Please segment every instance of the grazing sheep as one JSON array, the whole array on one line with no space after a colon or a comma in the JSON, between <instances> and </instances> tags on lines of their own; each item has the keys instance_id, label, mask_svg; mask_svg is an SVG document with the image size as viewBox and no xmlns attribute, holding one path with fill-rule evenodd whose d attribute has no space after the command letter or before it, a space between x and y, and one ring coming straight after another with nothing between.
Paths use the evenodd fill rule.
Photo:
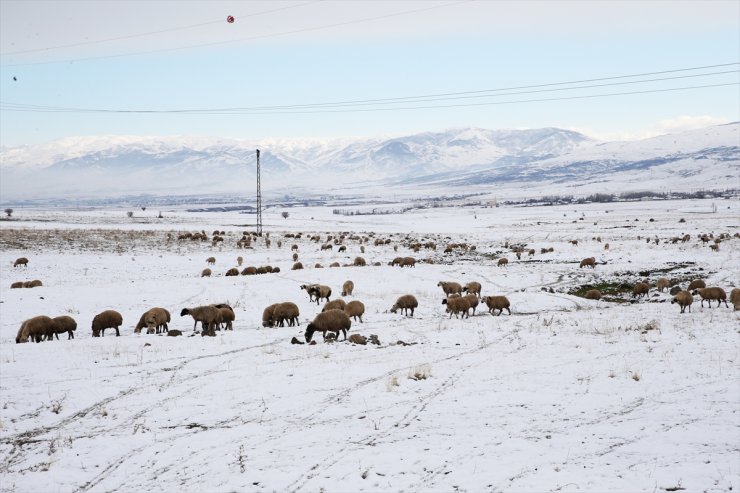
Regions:
<instances>
[{"instance_id":1,"label":"grazing sheep","mask_svg":"<svg viewBox=\"0 0 740 493\"><path fill-rule=\"evenodd\" d=\"M503 257L505 258L500 258L497 263L497 266L502 267L506 266L509 263L508 258Z\"/></svg>"},{"instance_id":2,"label":"grazing sheep","mask_svg":"<svg viewBox=\"0 0 740 493\"><path fill-rule=\"evenodd\" d=\"M510 302L506 296L487 296L482 298L482 301L485 302L489 309L489 313L495 315L495 310L498 309L499 311L498 315L500 316L505 308L510 316L511 315L510 306Z\"/></svg>"},{"instance_id":3,"label":"grazing sheep","mask_svg":"<svg viewBox=\"0 0 740 493\"><path fill-rule=\"evenodd\" d=\"M287 320L289 326L300 325L299 320L299 310L297 305L291 302L284 302L276 305L273 310L272 319L274 323L281 327L284 327Z\"/></svg>"},{"instance_id":4,"label":"grazing sheep","mask_svg":"<svg viewBox=\"0 0 740 493\"><path fill-rule=\"evenodd\" d=\"M693 296L699 294L701 298L701 305L703 308L703 301L707 299L710 309L711 307L711 300L718 300L718 308L724 300L726 307L730 307L727 303L727 297L725 292L722 288L716 287L710 287L708 288L699 288L692 292Z\"/></svg>"},{"instance_id":5,"label":"grazing sheep","mask_svg":"<svg viewBox=\"0 0 740 493\"><path fill-rule=\"evenodd\" d=\"M584 268L582 267L588 266L592 268L592 270L595 266L595 257L584 258L580 263L579 268Z\"/></svg>"},{"instance_id":6,"label":"grazing sheep","mask_svg":"<svg viewBox=\"0 0 740 493\"><path fill-rule=\"evenodd\" d=\"M77 323L72 317L64 315L64 316L53 317L56 326L50 326L51 330L46 336L47 340L52 339L55 335L58 341L58 333L68 333L68 339L74 339L74 332L77 327Z\"/></svg>"},{"instance_id":7,"label":"grazing sheep","mask_svg":"<svg viewBox=\"0 0 740 493\"><path fill-rule=\"evenodd\" d=\"M447 305L446 313L450 313L450 319L453 314L458 318L458 313L462 313L462 318L469 317L470 304L467 298L455 296L456 297L452 297L446 298L441 303Z\"/></svg>"},{"instance_id":8,"label":"grazing sheep","mask_svg":"<svg viewBox=\"0 0 740 493\"><path fill-rule=\"evenodd\" d=\"M27 268L28 260L26 257L21 257L16 259L13 265L14 268L19 266L23 266Z\"/></svg>"},{"instance_id":9,"label":"grazing sheep","mask_svg":"<svg viewBox=\"0 0 740 493\"><path fill-rule=\"evenodd\" d=\"M642 296L647 296L649 291L649 286L647 283L641 282L637 282L633 288L632 293L632 297L636 297L638 298Z\"/></svg>"},{"instance_id":10,"label":"grazing sheep","mask_svg":"<svg viewBox=\"0 0 740 493\"><path fill-rule=\"evenodd\" d=\"M312 322L307 327L305 334L306 342L311 342L314 333L318 331L323 333L324 340L326 340L327 332L336 332L337 338L340 331L343 333L345 341L347 338L347 332L351 327L351 321L348 315L342 310L333 309L318 314Z\"/></svg>"},{"instance_id":11,"label":"grazing sheep","mask_svg":"<svg viewBox=\"0 0 740 493\"><path fill-rule=\"evenodd\" d=\"M295 263L298 259L298 255L297 253L293 253L292 258Z\"/></svg>"},{"instance_id":12,"label":"grazing sheep","mask_svg":"<svg viewBox=\"0 0 740 493\"><path fill-rule=\"evenodd\" d=\"M480 299L482 286L479 282L469 282L463 287L463 291L469 294L473 294L477 295L478 299L479 297Z\"/></svg>"},{"instance_id":13,"label":"grazing sheep","mask_svg":"<svg viewBox=\"0 0 740 493\"><path fill-rule=\"evenodd\" d=\"M706 288L706 285L704 281L700 279L696 279L698 280L692 280L687 289L687 291L692 291L701 288Z\"/></svg>"},{"instance_id":14,"label":"grazing sheep","mask_svg":"<svg viewBox=\"0 0 740 493\"><path fill-rule=\"evenodd\" d=\"M303 269L303 265L301 262L297 262L295 263L294 263L291 270L299 270Z\"/></svg>"},{"instance_id":15,"label":"grazing sheep","mask_svg":"<svg viewBox=\"0 0 740 493\"><path fill-rule=\"evenodd\" d=\"M670 286L670 282L667 278L663 277L658 279L656 286L659 292L662 292Z\"/></svg>"},{"instance_id":16,"label":"grazing sheep","mask_svg":"<svg viewBox=\"0 0 740 493\"><path fill-rule=\"evenodd\" d=\"M731 290L730 297L730 301L733 305L734 309L734 311L740 310L740 288L734 288Z\"/></svg>"},{"instance_id":17,"label":"grazing sheep","mask_svg":"<svg viewBox=\"0 0 740 493\"><path fill-rule=\"evenodd\" d=\"M31 280L33 281L28 281L24 282L24 288L31 288L43 286L42 282L39 280Z\"/></svg>"},{"instance_id":18,"label":"grazing sheep","mask_svg":"<svg viewBox=\"0 0 740 493\"><path fill-rule=\"evenodd\" d=\"M365 311L365 307L363 303L358 300L355 300L348 302L344 309L345 313L350 317L355 319L359 319L360 323L363 323L362 316Z\"/></svg>"},{"instance_id":19,"label":"grazing sheep","mask_svg":"<svg viewBox=\"0 0 740 493\"><path fill-rule=\"evenodd\" d=\"M301 285L299 289L304 290L309 294L309 298L310 302L313 302L314 300L312 289L315 286L319 286L316 284L310 284L306 285Z\"/></svg>"},{"instance_id":20,"label":"grazing sheep","mask_svg":"<svg viewBox=\"0 0 740 493\"><path fill-rule=\"evenodd\" d=\"M238 266L241 267L243 262L243 257L239 256L238 255L237 260Z\"/></svg>"},{"instance_id":21,"label":"grazing sheep","mask_svg":"<svg viewBox=\"0 0 740 493\"><path fill-rule=\"evenodd\" d=\"M344 300L340 299L335 299L335 300L327 302L323 308L322 311L323 312L333 309L337 309L342 310L346 307L346 303Z\"/></svg>"},{"instance_id":22,"label":"grazing sheep","mask_svg":"<svg viewBox=\"0 0 740 493\"><path fill-rule=\"evenodd\" d=\"M249 267L246 267L242 270L241 275L255 275L257 274L257 270L256 267L252 266L247 266Z\"/></svg>"},{"instance_id":23,"label":"grazing sheep","mask_svg":"<svg viewBox=\"0 0 740 493\"><path fill-rule=\"evenodd\" d=\"M24 282L20 281L19 282L15 282L11 284L10 289L24 288Z\"/></svg>"},{"instance_id":24,"label":"grazing sheep","mask_svg":"<svg viewBox=\"0 0 740 493\"><path fill-rule=\"evenodd\" d=\"M262 327L273 327L275 319L274 318L274 310L278 304L276 303L271 305L270 305L263 310L262 321Z\"/></svg>"},{"instance_id":25,"label":"grazing sheep","mask_svg":"<svg viewBox=\"0 0 740 493\"><path fill-rule=\"evenodd\" d=\"M340 263L336 262L334 262L329 265L330 268L338 267L341 267Z\"/></svg>"},{"instance_id":26,"label":"grazing sheep","mask_svg":"<svg viewBox=\"0 0 740 493\"><path fill-rule=\"evenodd\" d=\"M273 267L272 269L272 273L280 273L280 268L278 267Z\"/></svg>"},{"instance_id":27,"label":"grazing sheep","mask_svg":"<svg viewBox=\"0 0 740 493\"><path fill-rule=\"evenodd\" d=\"M600 300L602 296L601 292L599 290L595 289L591 289L586 292L584 297L587 299L596 300Z\"/></svg>"},{"instance_id":28,"label":"grazing sheep","mask_svg":"<svg viewBox=\"0 0 740 493\"><path fill-rule=\"evenodd\" d=\"M366 266L366 261L363 257L359 257L359 256L354 259L353 264L355 266Z\"/></svg>"},{"instance_id":29,"label":"grazing sheep","mask_svg":"<svg viewBox=\"0 0 740 493\"><path fill-rule=\"evenodd\" d=\"M320 249L322 251L328 250L332 250L333 248L334 247L330 244L328 243L323 245L322 245Z\"/></svg>"},{"instance_id":30,"label":"grazing sheep","mask_svg":"<svg viewBox=\"0 0 740 493\"><path fill-rule=\"evenodd\" d=\"M462 293L462 287L459 283L455 282L450 282L440 281L437 286L442 288L447 297L455 293L461 295Z\"/></svg>"},{"instance_id":31,"label":"grazing sheep","mask_svg":"<svg viewBox=\"0 0 740 493\"><path fill-rule=\"evenodd\" d=\"M412 295L408 294L399 297L394 305L390 309L391 313L396 313L399 309L403 310L404 315L408 315L408 311L410 310L410 316L413 317L414 311L418 306L418 300Z\"/></svg>"},{"instance_id":32,"label":"grazing sheep","mask_svg":"<svg viewBox=\"0 0 740 493\"><path fill-rule=\"evenodd\" d=\"M30 339L36 342L40 342L51 332L56 332L57 324L54 320L47 316L37 316L23 322L17 334L16 343L27 343Z\"/></svg>"},{"instance_id":33,"label":"grazing sheep","mask_svg":"<svg viewBox=\"0 0 740 493\"><path fill-rule=\"evenodd\" d=\"M308 286L307 290L309 293L310 298L313 297L318 305L321 299L324 299L328 302L330 298L332 291L330 287L325 285L319 285L316 284Z\"/></svg>"},{"instance_id":34,"label":"grazing sheep","mask_svg":"<svg viewBox=\"0 0 740 493\"><path fill-rule=\"evenodd\" d=\"M239 270L236 268L231 268L226 271L225 276L238 276L239 274Z\"/></svg>"},{"instance_id":35,"label":"grazing sheep","mask_svg":"<svg viewBox=\"0 0 740 493\"><path fill-rule=\"evenodd\" d=\"M114 328L116 331L116 337L120 336L119 328L122 324L122 315L118 312L114 310L106 310L96 315L93 319L91 326L93 334L93 337L97 337L104 336L104 330L108 328Z\"/></svg>"},{"instance_id":36,"label":"grazing sheep","mask_svg":"<svg viewBox=\"0 0 740 493\"><path fill-rule=\"evenodd\" d=\"M604 250L609 250L610 246L609 243L605 243L604 246Z\"/></svg>"},{"instance_id":37,"label":"grazing sheep","mask_svg":"<svg viewBox=\"0 0 740 493\"><path fill-rule=\"evenodd\" d=\"M352 296L354 285L353 281L349 280L344 282L341 296Z\"/></svg>"},{"instance_id":38,"label":"grazing sheep","mask_svg":"<svg viewBox=\"0 0 740 493\"><path fill-rule=\"evenodd\" d=\"M350 343L361 345L367 345L367 338L366 338L360 334L353 334L349 336L348 341Z\"/></svg>"},{"instance_id":39,"label":"grazing sheep","mask_svg":"<svg viewBox=\"0 0 740 493\"><path fill-rule=\"evenodd\" d=\"M210 268L205 268L201 273L201 277L210 277L212 274L212 272Z\"/></svg>"},{"instance_id":40,"label":"grazing sheep","mask_svg":"<svg viewBox=\"0 0 740 493\"><path fill-rule=\"evenodd\" d=\"M400 267L415 267L416 260L412 257L403 257Z\"/></svg>"},{"instance_id":41,"label":"grazing sheep","mask_svg":"<svg viewBox=\"0 0 740 493\"><path fill-rule=\"evenodd\" d=\"M167 325L170 321L170 313L164 308L155 307L147 311L142 315L134 329L134 333L139 333L146 325L148 334L155 333L165 332L169 329Z\"/></svg>"},{"instance_id":42,"label":"grazing sheep","mask_svg":"<svg viewBox=\"0 0 740 493\"><path fill-rule=\"evenodd\" d=\"M690 307L693 302L693 297L689 291L681 291L672 299L671 304L678 303L681 309L679 313L684 313L686 307L688 307L691 313L691 309Z\"/></svg>"},{"instance_id":43,"label":"grazing sheep","mask_svg":"<svg viewBox=\"0 0 740 493\"><path fill-rule=\"evenodd\" d=\"M210 257L206 259L207 264L210 265L215 265L216 260L215 257Z\"/></svg>"},{"instance_id":44,"label":"grazing sheep","mask_svg":"<svg viewBox=\"0 0 740 493\"><path fill-rule=\"evenodd\" d=\"M194 331L198 322L202 323L204 335L215 335L215 329L218 323L220 323L221 317L219 309L211 305L208 305L191 308L183 308L181 312L181 316L191 315L194 320Z\"/></svg>"},{"instance_id":45,"label":"grazing sheep","mask_svg":"<svg viewBox=\"0 0 740 493\"><path fill-rule=\"evenodd\" d=\"M233 324L232 324L235 319L235 314L233 310L230 306L226 305L215 305L219 311L221 317L220 324L225 324L224 330L233 330Z\"/></svg>"},{"instance_id":46,"label":"grazing sheep","mask_svg":"<svg viewBox=\"0 0 740 493\"><path fill-rule=\"evenodd\" d=\"M577 246L578 244L578 240L569 240L569 241L573 246Z\"/></svg>"}]
</instances>

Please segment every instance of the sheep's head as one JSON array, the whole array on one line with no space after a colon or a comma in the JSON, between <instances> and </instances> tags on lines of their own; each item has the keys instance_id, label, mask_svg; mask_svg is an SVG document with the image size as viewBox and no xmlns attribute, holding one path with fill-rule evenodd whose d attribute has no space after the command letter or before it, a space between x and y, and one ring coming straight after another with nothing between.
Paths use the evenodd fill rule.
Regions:
<instances>
[{"instance_id":1,"label":"sheep's head","mask_svg":"<svg viewBox=\"0 0 740 493\"><path fill-rule=\"evenodd\" d=\"M183 308L181 312L181 317L184 316L188 315L190 313L189 309L185 308Z\"/></svg>"},{"instance_id":2,"label":"sheep's head","mask_svg":"<svg viewBox=\"0 0 740 493\"><path fill-rule=\"evenodd\" d=\"M442 302L443 305L447 305L448 301L448 299L443 299Z\"/></svg>"},{"instance_id":3,"label":"sheep's head","mask_svg":"<svg viewBox=\"0 0 740 493\"><path fill-rule=\"evenodd\" d=\"M399 308L397 303L393 305L390 310L392 314L393 313L396 313L398 309Z\"/></svg>"}]
</instances>

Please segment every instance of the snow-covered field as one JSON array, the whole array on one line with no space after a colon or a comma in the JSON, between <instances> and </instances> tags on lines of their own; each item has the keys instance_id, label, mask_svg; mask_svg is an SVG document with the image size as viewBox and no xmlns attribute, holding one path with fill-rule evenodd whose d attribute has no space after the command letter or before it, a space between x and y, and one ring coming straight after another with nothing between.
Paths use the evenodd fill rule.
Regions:
<instances>
[{"instance_id":1,"label":"snow-covered field","mask_svg":"<svg viewBox=\"0 0 740 493\"><path fill-rule=\"evenodd\" d=\"M261 238L250 251L235 248L248 215L167 211L162 221L151 212L129 220L123 211L16 211L17 220L0 222L0 486L2 492L132 491L656 491L737 491L740 486L740 314L725 306L701 307L697 298L689 313L681 314L668 293L657 293L654 282L662 275L685 285L697 277L728 292L740 284L740 238L724 240L716 253L698 239L698 233L739 233L740 205L736 200L642 202L530 208L443 208L380 216L334 216L329 208L294 208L285 220L277 209L264 216L273 243L268 249ZM292 345L320 309L298 286L311 281L330 285L336 298L347 278L355 282L354 298L366 304L364 323L353 322L351 333L377 334L381 345L354 346L345 342ZM481 281L484 295L507 295L514 314L492 317L482 305L470 319L448 318L438 281ZM72 315L78 323L75 339L16 345L14 336L23 320L38 315ZM181 308L228 301L236 311L234 331L193 337L192 318L179 316ZM652 282L649 297L636 302L592 301L570 294L585 286L631 285L646 277ZM183 338L132 333L140 314L156 305L172 311L171 329L183 330ZM301 327L261 328L262 308L279 301L294 301L301 310ZM359 241L346 239L347 252L323 251L308 236L346 231L362 236L375 232L361 255ZM124 320L121 336L91 337L92 316L106 309L120 310ZM168 232L226 230L225 243L167 241ZM241 254L245 266L279 265L280 274L223 277ZM398 295L410 293L420 301L413 318L388 312ZM359 255L382 266L327 268L331 262L349 263ZM403 269L386 265L396 256L415 256L417 267ZM536 254L518 259L505 243L534 247ZM477 248L471 252L442 253L446 244L465 242ZM409 251L408 240L435 242L438 250ZM11 282L40 279L44 287L10 290ZM209 255L217 258L212 279L199 277ZM293 242L306 269L291 271ZM599 263L594 270L577 267L581 259L594 256ZM30 258L27 269L11 267L20 255ZM685 233L693 235L688 243L665 241ZM391 238L391 244L373 247L374 238ZM496 267L496 257L508 257L509 267ZM278 238L301 231L301 240Z\"/></svg>"}]
</instances>

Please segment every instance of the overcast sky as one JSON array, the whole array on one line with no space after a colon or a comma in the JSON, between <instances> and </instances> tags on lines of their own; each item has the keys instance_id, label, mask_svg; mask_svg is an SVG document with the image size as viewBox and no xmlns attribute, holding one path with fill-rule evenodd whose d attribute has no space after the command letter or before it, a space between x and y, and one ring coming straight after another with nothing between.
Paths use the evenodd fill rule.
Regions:
<instances>
[{"instance_id":1,"label":"overcast sky","mask_svg":"<svg viewBox=\"0 0 740 493\"><path fill-rule=\"evenodd\" d=\"M740 62L740 3L736 1L543 1L243 1L221 2L179 1L68 1L0 0L0 143L5 146L44 142L66 136L119 134L136 135L211 135L233 137L333 137L401 134L454 127L527 128L554 126L579 130L601 138L631 138L740 119L740 92L739 83L739 65L582 83L575 85L622 84L563 90L564 86L512 90L521 94L472 93L438 97L431 101L305 108L294 105L443 94L558 83ZM234 113L123 113L119 110L176 110L259 107L294 106L287 108ZM113 112L58 112L58 108L117 110ZM630 95L583 97L588 96L641 91L665 91ZM678 77L682 79L632 83L637 80ZM40 112L32 105L50 107L56 112ZM716 86L698 89L664 90L696 86ZM556 101L520 101L567 97Z\"/></svg>"}]
</instances>

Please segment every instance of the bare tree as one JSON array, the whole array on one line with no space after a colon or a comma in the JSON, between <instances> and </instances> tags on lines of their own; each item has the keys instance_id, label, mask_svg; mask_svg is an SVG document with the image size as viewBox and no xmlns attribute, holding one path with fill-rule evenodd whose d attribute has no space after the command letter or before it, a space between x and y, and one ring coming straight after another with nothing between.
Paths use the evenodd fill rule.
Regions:
<instances>
[{"instance_id":1,"label":"bare tree","mask_svg":"<svg viewBox=\"0 0 740 493\"><path fill-rule=\"evenodd\" d=\"M127 214L128 217L131 218L134 216L134 212L132 211L128 211Z\"/></svg>"},{"instance_id":2,"label":"bare tree","mask_svg":"<svg viewBox=\"0 0 740 493\"><path fill-rule=\"evenodd\" d=\"M11 216L13 212L13 209L11 208L6 208L4 211L8 217L12 217Z\"/></svg>"}]
</instances>

